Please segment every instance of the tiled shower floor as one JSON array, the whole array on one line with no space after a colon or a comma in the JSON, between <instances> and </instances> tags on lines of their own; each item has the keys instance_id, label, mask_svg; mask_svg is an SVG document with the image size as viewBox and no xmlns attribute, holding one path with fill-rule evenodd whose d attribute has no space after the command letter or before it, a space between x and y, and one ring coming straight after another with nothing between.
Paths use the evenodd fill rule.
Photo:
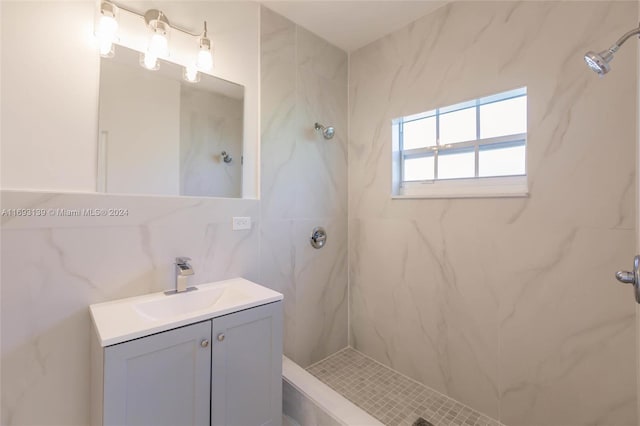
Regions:
<instances>
[{"instance_id":1,"label":"tiled shower floor","mask_svg":"<svg viewBox=\"0 0 640 426\"><path fill-rule=\"evenodd\" d=\"M352 402L386 425L393 426L412 426L420 416L435 426L446 425L473 426L501 426L499 422L404 376L351 348L346 348L309 367L307 371Z\"/></svg>"}]
</instances>

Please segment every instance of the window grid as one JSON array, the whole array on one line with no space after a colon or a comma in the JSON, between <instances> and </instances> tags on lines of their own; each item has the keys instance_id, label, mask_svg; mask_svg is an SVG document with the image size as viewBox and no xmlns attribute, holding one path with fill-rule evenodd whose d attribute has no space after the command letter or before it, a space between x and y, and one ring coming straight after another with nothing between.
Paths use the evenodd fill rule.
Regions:
<instances>
[{"instance_id":1,"label":"window grid","mask_svg":"<svg viewBox=\"0 0 640 426\"><path fill-rule=\"evenodd\" d=\"M439 179L438 170L439 161L438 160L440 152L446 153L466 148L473 147L474 151L474 179L480 178L479 173L480 146L492 145L509 142L521 142L526 145L526 133L513 134L502 136L481 139L481 121L480 106L509 100L527 96L526 92L512 96L507 96L492 100L488 102L481 102L481 99L476 99L474 106L469 106L465 105L458 109L450 109L450 107L441 108L437 108L434 114L407 120L403 118L399 120L399 142L401 155L400 170L402 183L407 182L421 182L419 181L406 181L404 173L404 160L434 156L434 176L433 180L422 180L428 182L440 180L452 180L450 179ZM475 125L476 135L475 140L459 142L442 145L440 143L440 118L442 109L446 110L443 114L459 111L471 107L475 108L476 126ZM405 123L426 119L434 116L436 120L436 146L434 146L404 150L403 129Z\"/></svg>"}]
</instances>

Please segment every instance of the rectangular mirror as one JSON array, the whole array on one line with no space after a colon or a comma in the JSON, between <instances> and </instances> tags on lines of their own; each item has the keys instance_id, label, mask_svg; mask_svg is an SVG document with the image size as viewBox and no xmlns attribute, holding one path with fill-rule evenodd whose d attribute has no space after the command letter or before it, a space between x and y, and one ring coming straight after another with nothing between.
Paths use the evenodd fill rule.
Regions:
<instances>
[{"instance_id":1,"label":"rectangular mirror","mask_svg":"<svg viewBox=\"0 0 640 426\"><path fill-rule=\"evenodd\" d=\"M244 86L201 73L199 83L190 83L182 79L183 67L160 59L160 68L154 72L139 66L140 53L118 45L113 58L101 58L99 98L99 127L97 192L126 194L173 195L216 197L242 197Z\"/></svg>"}]
</instances>

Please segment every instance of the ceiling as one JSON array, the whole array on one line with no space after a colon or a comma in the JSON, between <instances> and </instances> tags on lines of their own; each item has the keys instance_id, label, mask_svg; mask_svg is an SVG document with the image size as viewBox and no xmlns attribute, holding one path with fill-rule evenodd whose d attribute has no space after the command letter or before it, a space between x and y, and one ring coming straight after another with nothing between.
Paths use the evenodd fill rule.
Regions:
<instances>
[{"instance_id":1,"label":"ceiling","mask_svg":"<svg viewBox=\"0 0 640 426\"><path fill-rule=\"evenodd\" d=\"M445 4L447 0L436 0L406 1L402 0L390 1L344 0L345 1L331 0L320 1L312 0L295 0L283 1L261 0L262 4L346 51L351 52L383 36L401 28Z\"/></svg>"}]
</instances>

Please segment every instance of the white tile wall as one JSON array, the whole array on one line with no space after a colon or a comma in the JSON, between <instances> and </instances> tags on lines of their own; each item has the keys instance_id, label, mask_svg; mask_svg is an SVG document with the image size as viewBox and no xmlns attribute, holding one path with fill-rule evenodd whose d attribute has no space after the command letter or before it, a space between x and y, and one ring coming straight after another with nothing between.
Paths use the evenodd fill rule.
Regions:
<instances>
[{"instance_id":1,"label":"white tile wall","mask_svg":"<svg viewBox=\"0 0 640 426\"><path fill-rule=\"evenodd\" d=\"M285 292L285 354L303 367L347 346L347 237L346 220L347 198L347 55L318 37L264 7L262 13L262 115L261 166L262 258L261 269L264 282ZM324 248L317 250L310 247L309 238L315 226L322 226L328 231L328 241ZM325 140L314 128L315 121L334 126L337 133L332 140Z\"/></svg>"}]
</instances>

